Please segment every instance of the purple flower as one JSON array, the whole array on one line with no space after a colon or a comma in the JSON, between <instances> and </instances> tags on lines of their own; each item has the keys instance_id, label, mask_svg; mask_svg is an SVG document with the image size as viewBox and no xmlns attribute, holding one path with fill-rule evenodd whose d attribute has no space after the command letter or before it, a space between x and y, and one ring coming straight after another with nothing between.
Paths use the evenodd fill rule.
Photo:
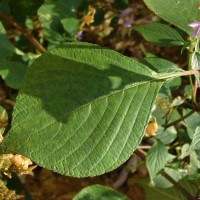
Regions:
<instances>
[{"instance_id":1,"label":"purple flower","mask_svg":"<svg viewBox=\"0 0 200 200\"><path fill-rule=\"evenodd\" d=\"M187 25L193 28L192 37L199 37L200 35L200 22L197 21L190 23Z\"/></svg>"},{"instance_id":2,"label":"purple flower","mask_svg":"<svg viewBox=\"0 0 200 200\"><path fill-rule=\"evenodd\" d=\"M81 40L83 35L83 31L79 31L77 37L78 40Z\"/></svg>"},{"instance_id":3,"label":"purple flower","mask_svg":"<svg viewBox=\"0 0 200 200\"><path fill-rule=\"evenodd\" d=\"M133 23L134 17L132 16L128 19L129 20L122 24L123 26L123 27L127 28L131 27L132 23Z\"/></svg>"},{"instance_id":4,"label":"purple flower","mask_svg":"<svg viewBox=\"0 0 200 200\"><path fill-rule=\"evenodd\" d=\"M119 18L124 18L129 15L129 13L133 12L132 11L132 8L128 8L130 7L127 8L120 13Z\"/></svg>"}]
</instances>

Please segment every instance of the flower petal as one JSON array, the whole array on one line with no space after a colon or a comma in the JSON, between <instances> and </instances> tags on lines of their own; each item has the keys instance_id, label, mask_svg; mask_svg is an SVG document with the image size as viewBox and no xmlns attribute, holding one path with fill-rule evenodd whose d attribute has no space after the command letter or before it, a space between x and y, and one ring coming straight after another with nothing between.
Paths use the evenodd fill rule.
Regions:
<instances>
[{"instance_id":1,"label":"flower petal","mask_svg":"<svg viewBox=\"0 0 200 200\"><path fill-rule=\"evenodd\" d=\"M194 27L194 29L192 33L192 37L194 37L198 36L199 30L200 30L200 26L196 26L198 27Z\"/></svg>"},{"instance_id":2,"label":"flower petal","mask_svg":"<svg viewBox=\"0 0 200 200\"><path fill-rule=\"evenodd\" d=\"M135 17L131 16L132 17L128 19L128 22L127 20L124 24L123 22L123 27L129 28L129 26L130 28L132 24L134 19L133 18Z\"/></svg>"},{"instance_id":3,"label":"flower petal","mask_svg":"<svg viewBox=\"0 0 200 200\"><path fill-rule=\"evenodd\" d=\"M188 26L195 28L195 27L200 26L200 22L196 21L195 22L189 23Z\"/></svg>"},{"instance_id":4,"label":"flower petal","mask_svg":"<svg viewBox=\"0 0 200 200\"><path fill-rule=\"evenodd\" d=\"M119 18L123 18L127 16L128 14L132 12L132 8L129 7L127 8L120 13Z\"/></svg>"}]
</instances>

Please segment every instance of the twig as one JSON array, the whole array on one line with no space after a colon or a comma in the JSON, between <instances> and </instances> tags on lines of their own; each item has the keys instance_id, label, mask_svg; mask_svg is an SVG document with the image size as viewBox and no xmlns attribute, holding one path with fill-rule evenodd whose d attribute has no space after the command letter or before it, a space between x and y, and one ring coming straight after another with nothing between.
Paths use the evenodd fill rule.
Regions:
<instances>
[{"instance_id":1,"label":"twig","mask_svg":"<svg viewBox=\"0 0 200 200\"><path fill-rule=\"evenodd\" d=\"M15 103L13 100L9 99L6 99L2 102L8 104L10 105L13 106L15 105Z\"/></svg>"},{"instance_id":2,"label":"twig","mask_svg":"<svg viewBox=\"0 0 200 200\"><path fill-rule=\"evenodd\" d=\"M24 35L38 50L42 53L46 52L46 50L37 40L29 31L20 25L16 22L9 16L2 12L0 12L0 17L4 19L5 20L19 31L24 34Z\"/></svg>"},{"instance_id":3,"label":"twig","mask_svg":"<svg viewBox=\"0 0 200 200\"><path fill-rule=\"evenodd\" d=\"M183 187L170 176L163 170L162 169L161 173L164 177L174 185L178 190L182 192L183 196L184 194L185 196L188 200L193 200L197 199L194 197Z\"/></svg>"},{"instance_id":4,"label":"twig","mask_svg":"<svg viewBox=\"0 0 200 200\"><path fill-rule=\"evenodd\" d=\"M138 147L139 149L143 149L146 150L147 149L148 150L152 147L149 145L139 145Z\"/></svg>"},{"instance_id":5,"label":"twig","mask_svg":"<svg viewBox=\"0 0 200 200\"><path fill-rule=\"evenodd\" d=\"M196 80L195 79L194 86L194 95L195 99L194 103L196 104L196 98L198 85L198 81Z\"/></svg>"},{"instance_id":6,"label":"twig","mask_svg":"<svg viewBox=\"0 0 200 200\"><path fill-rule=\"evenodd\" d=\"M197 111L193 110L191 111L182 117L164 126L165 129L167 129L167 128L176 124L182 121L190 116Z\"/></svg>"},{"instance_id":7,"label":"twig","mask_svg":"<svg viewBox=\"0 0 200 200\"><path fill-rule=\"evenodd\" d=\"M133 152L136 154L142 159L145 160L146 158L146 152L139 148L138 148Z\"/></svg>"},{"instance_id":8,"label":"twig","mask_svg":"<svg viewBox=\"0 0 200 200\"><path fill-rule=\"evenodd\" d=\"M132 166L135 164L133 163L138 163L138 159L140 159L137 155L133 154L133 155L129 160L125 166L124 166L122 170L119 174L119 176L118 176L116 181L114 182L112 186L117 189L123 185L126 181L127 179Z\"/></svg>"}]
</instances>

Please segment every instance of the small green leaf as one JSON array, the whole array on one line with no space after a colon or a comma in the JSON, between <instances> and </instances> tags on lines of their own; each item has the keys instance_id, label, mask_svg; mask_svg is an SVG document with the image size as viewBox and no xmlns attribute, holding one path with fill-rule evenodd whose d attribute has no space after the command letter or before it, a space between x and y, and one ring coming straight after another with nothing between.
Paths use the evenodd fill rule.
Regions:
<instances>
[{"instance_id":1,"label":"small green leaf","mask_svg":"<svg viewBox=\"0 0 200 200\"><path fill-rule=\"evenodd\" d=\"M196 128L199 126L200 122L200 114L196 112L194 112L191 116L187 117L182 123L186 126L189 137L192 139L194 135ZM189 113L190 112L192 111L189 109L184 109L183 111L183 115L185 115Z\"/></svg>"},{"instance_id":2,"label":"small green leaf","mask_svg":"<svg viewBox=\"0 0 200 200\"><path fill-rule=\"evenodd\" d=\"M167 161L168 157L168 152L165 146L162 142L157 139L152 147L148 152L146 159L146 165L150 175L151 181L155 178L158 172L162 169L163 169Z\"/></svg>"},{"instance_id":3,"label":"small green leaf","mask_svg":"<svg viewBox=\"0 0 200 200\"><path fill-rule=\"evenodd\" d=\"M171 107L175 107L180 105L184 103L185 100L183 99L179 96L175 98L174 98L170 106Z\"/></svg>"},{"instance_id":4,"label":"small green leaf","mask_svg":"<svg viewBox=\"0 0 200 200\"><path fill-rule=\"evenodd\" d=\"M60 21L61 17L61 10L60 6L58 2L53 2L51 3L45 3L39 8L37 14L38 12L39 19L42 25L43 25L43 29L42 32L44 35L50 42L59 44L59 43L64 41L63 34L62 34L64 30Z\"/></svg>"},{"instance_id":5,"label":"small green leaf","mask_svg":"<svg viewBox=\"0 0 200 200\"><path fill-rule=\"evenodd\" d=\"M67 0L58 0L63 6L68 8L70 10L74 12L77 10L80 5L82 1L83 0L75 0L71 1Z\"/></svg>"},{"instance_id":6,"label":"small green leaf","mask_svg":"<svg viewBox=\"0 0 200 200\"><path fill-rule=\"evenodd\" d=\"M9 15L10 13L10 8L8 4L9 3L4 2L0 2L0 11L4 13Z\"/></svg>"},{"instance_id":7,"label":"small green leaf","mask_svg":"<svg viewBox=\"0 0 200 200\"><path fill-rule=\"evenodd\" d=\"M155 98L161 86L165 80L161 80L159 74L153 71L146 66L131 59L123 56L116 52L92 44L75 42L61 45L40 56L28 70L25 77L22 87L17 98L17 102L14 110L12 127L7 136L1 144L1 152L18 153L24 155L40 165L47 168L62 174L81 177L98 175L113 170L127 160L138 145L143 137L145 128L148 121Z\"/></svg>"},{"instance_id":8,"label":"small green leaf","mask_svg":"<svg viewBox=\"0 0 200 200\"><path fill-rule=\"evenodd\" d=\"M188 177L190 176L187 176L185 177L179 181L179 184L183 187L194 197L196 197L196 195L197 195L199 191L199 187L198 187L200 183L200 181L199 176L196 180L198 181L193 181Z\"/></svg>"},{"instance_id":9,"label":"small green leaf","mask_svg":"<svg viewBox=\"0 0 200 200\"><path fill-rule=\"evenodd\" d=\"M189 145L190 144L186 143L182 146L181 151L181 156L180 154L179 159L183 159L188 156L189 156Z\"/></svg>"},{"instance_id":10,"label":"small green leaf","mask_svg":"<svg viewBox=\"0 0 200 200\"><path fill-rule=\"evenodd\" d=\"M73 36L76 32L78 27L79 22L77 18L71 17L73 18L67 17L69 18L65 18L61 20L62 26L63 24L63 27L69 34Z\"/></svg>"},{"instance_id":11,"label":"small green leaf","mask_svg":"<svg viewBox=\"0 0 200 200\"><path fill-rule=\"evenodd\" d=\"M189 36L192 32L192 28L188 26L189 23L193 21L199 21L200 19L200 11L197 5L199 2L199 0L161 0L157 1L153 0L144 0L145 4L149 7L149 9L156 13L156 15L157 15L168 22L173 24L189 34Z\"/></svg>"},{"instance_id":12,"label":"small green leaf","mask_svg":"<svg viewBox=\"0 0 200 200\"><path fill-rule=\"evenodd\" d=\"M10 56L14 53L15 49L14 47L10 42L6 34L6 32L4 28L2 23L0 21L0 45L1 51L0 56L0 60L3 60Z\"/></svg>"},{"instance_id":13,"label":"small green leaf","mask_svg":"<svg viewBox=\"0 0 200 200\"><path fill-rule=\"evenodd\" d=\"M199 169L200 163L200 150L198 149L194 150L196 151L190 151L190 162L188 166L187 165L188 171L191 173L187 174L187 175L190 180L195 180L200 179Z\"/></svg>"},{"instance_id":14,"label":"small green leaf","mask_svg":"<svg viewBox=\"0 0 200 200\"><path fill-rule=\"evenodd\" d=\"M173 187L169 188L160 188L149 186L149 180L147 179L137 179L139 180L135 180L135 182L141 185L144 189L145 196L145 200L159 199L166 200L187 200L186 197L184 197L180 191Z\"/></svg>"},{"instance_id":15,"label":"small green leaf","mask_svg":"<svg viewBox=\"0 0 200 200\"><path fill-rule=\"evenodd\" d=\"M29 0L22 0L14 1L10 0L9 3L11 9L11 13L15 20L20 23L25 23L25 21L28 17L31 18L37 15L37 9L42 5L43 1L44 0L33 0L35 1Z\"/></svg>"},{"instance_id":16,"label":"small green leaf","mask_svg":"<svg viewBox=\"0 0 200 200\"><path fill-rule=\"evenodd\" d=\"M140 62L148 66L149 68L158 73L164 73L177 72L184 71L180 69L177 65L172 62L168 61L168 60L157 57L148 57L141 59Z\"/></svg>"},{"instance_id":17,"label":"small green leaf","mask_svg":"<svg viewBox=\"0 0 200 200\"><path fill-rule=\"evenodd\" d=\"M156 134L156 138L158 138L162 143L167 144L171 143L172 142L176 139L177 133L176 128L175 130L174 126L168 127L170 128L164 129L164 128L159 126L158 130Z\"/></svg>"},{"instance_id":18,"label":"small green leaf","mask_svg":"<svg viewBox=\"0 0 200 200\"><path fill-rule=\"evenodd\" d=\"M173 187L173 183L172 183L162 175L160 174L159 173L153 181L153 186L155 187L164 188L168 188ZM165 167L164 169L165 173L169 175L169 176L173 178L173 180L177 182L181 180L186 174L185 175L181 173L178 169L168 168L170 167Z\"/></svg>"},{"instance_id":19,"label":"small green leaf","mask_svg":"<svg viewBox=\"0 0 200 200\"><path fill-rule=\"evenodd\" d=\"M119 0L117 1L113 1L115 2L111 5L115 8L118 9L126 9L128 6L129 1L127 0Z\"/></svg>"},{"instance_id":20,"label":"small green leaf","mask_svg":"<svg viewBox=\"0 0 200 200\"><path fill-rule=\"evenodd\" d=\"M89 186L80 191L73 199L74 200L128 200L128 198L122 194L106 186L98 185L91 185L93 186Z\"/></svg>"},{"instance_id":21,"label":"small green leaf","mask_svg":"<svg viewBox=\"0 0 200 200\"><path fill-rule=\"evenodd\" d=\"M138 31L145 39L146 40L156 45L166 47L182 45L184 44L184 40L183 39L176 30L166 25L158 23L152 23L150 24L142 25L134 27L134 30Z\"/></svg>"},{"instance_id":22,"label":"small green leaf","mask_svg":"<svg viewBox=\"0 0 200 200\"><path fill-rule=\"evenodd\" d=\"M196 149L200 150L200 127L199 125L196 129L192 139L191 147L192 149Z\"/></svg>"},{"instance_id":23,"label":"small green leaf","mask_svg":"<svg viewBox=\"0 0 200 200\"><path fill-rule=\"evenodd\" d=\"M200 70L200 54L197 52L193 52L191 60L191 65L193 70ZM198 74L195 75L197 82L198 80L198 84L200 87L200 75Z\"/></svg>"},{"instance_id":24,"label":"small green leaf","mask_svg":"<svg viewBox=\"0 0 200 200\"><path fill-rule=\"evenodd\" d=\"M69 37L73 37L74 34L77 30L78 24L78 20L75 13L73 13L77 10L74 10L73 5L69 6L67 5L71 3L67 3L63 0L64 1L60 0L61 1L54 1L46 2L39 8L38 13L40 21L44 27L42 31L45 36L51 43L58 44L62 42L67 39L67 35Z\"/></svg>"},{"instance_id":25,"label":"small green leaf","mask_svg":"<svg viewBox=\"0 0 200 200\"><path fill-rule=\"evenodd\" d=\"M24 64L18 62L10 61L3 61L5 62L0 62L0 74L5 81L7 85L11 87L11 88L18 89L20 88L24 77L26 72L27 68Z\"/></svg>"}]
</instances>

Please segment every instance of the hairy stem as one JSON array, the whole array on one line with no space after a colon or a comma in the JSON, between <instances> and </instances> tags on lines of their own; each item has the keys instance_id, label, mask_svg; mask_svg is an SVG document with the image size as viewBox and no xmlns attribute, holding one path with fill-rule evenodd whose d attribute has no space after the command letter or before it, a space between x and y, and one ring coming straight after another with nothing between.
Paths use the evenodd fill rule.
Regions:
<instances>
[{"instance_id":1,"label":"hairy stem","mask_svg":"<svg viewBox=\"0 0 200 200\"><path fill-rule=\"evenodd\" d=\"M24 35L38 50L42 53L46 52L46 50L29 31L20 25L16 22L9 16L2 12L0 12L0 17L4 19L4 20L10 24L19 31L24 34Z\"/></svg>"}]
</instances>

